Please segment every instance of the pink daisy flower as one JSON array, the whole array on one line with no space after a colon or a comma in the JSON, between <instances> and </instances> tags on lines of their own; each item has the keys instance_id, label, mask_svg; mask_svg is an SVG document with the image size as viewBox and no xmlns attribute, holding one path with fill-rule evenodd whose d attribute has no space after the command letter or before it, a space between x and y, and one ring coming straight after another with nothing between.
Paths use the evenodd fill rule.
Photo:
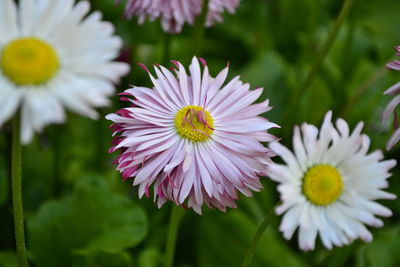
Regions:
<instances>
[{"instance_id":1,"label":"pink daisy flower","mask_svg":"<svg viewBox=\"0 0 400 267\"><path fill-rule=\"evenodd\" d=\"M386 145L386 149L389 150L393 148L396 143L400 140L400 131L397 113L395 110L400 103L400 81L399 81L384 92L385 95L396 95L389 103L386 107L382 115L382 120L387 120L391 113L395 114L394 115L394 126L396 130L395 131L392 135L388 141ZM387 66L390 69L400 71L400 62L399 60L395 60L395 61L388 63ZM400 46L396 47L397 52L396 56L400 56Z\"/></svg>"},{"instance_id":2,"label":"pink daisy flower","mask_svg":"<svg viewBox=\"0 0 400 267\"><path fill-rule=\"evenodd\" d=\"M140 25L145 21L147 17L152 21L158 18L160 18L163 30L172 33L178 33L182 30L182 26L186 23L193 25L196 17L202 13L203 0L128 0L125 10L125 14L129 19L133 16L138 16ZM239 4L239 0L210 0L208 6L208 13L207 15L206 26L211 26L216 22L223 22L222 14L226 9L229 13L233 13ZM116 1L120 2L121 0Z\"/></svg>"},{"instance_id":3,"label":"pink daisy flower","mask_svg":"<svg viewBox=\"0 0 400 267\"><path fill-rule=\"evenodd\" d=\"M125 180L133 177L133 186L139 186L139 197L145 195L149 197L149 189L153 184L154 198L160 208L167 200L172 200L178 205L187 205L201 215L202 204L225 211L227 207L236 207L235 202L238 197L238 191L249 197L253 191L258 191L263 187L259 180L259 175L265 176L273 154L271 150L263 146L260 142L269 142L277 139L266 130L278 126L259 115L271 109L267 100L257 104L251 104L260 97L263 89L250 90L250 85L240 81L240 77L236 77L224 86L229 67L222 70L215 78L211 77L205 61L201 59L205 69L202 72L198 59L194 57L187 73L181 63L173 61L177 68L172 72L162 66L154 66L156 78L143 66L148 72L154 88L134 87L125 91L121 100L130 102L131 106L120 110L113 114L109 114L106 118L114 122L112 127L115 136L110 153L119 150L122 154L114 161Z\"/></svg>"}]
</instances>

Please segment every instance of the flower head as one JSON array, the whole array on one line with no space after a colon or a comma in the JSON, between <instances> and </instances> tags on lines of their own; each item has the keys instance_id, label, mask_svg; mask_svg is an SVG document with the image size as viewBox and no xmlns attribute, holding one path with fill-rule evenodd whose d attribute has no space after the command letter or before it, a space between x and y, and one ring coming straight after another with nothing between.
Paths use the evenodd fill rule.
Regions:
<instances>
[{"instance_id":1,"label":"flower head","mask_svg":"<svg viewBox=\"0 0 400 267\"><path fill-rule=\"evenodd\" d=\"M110 101L106 98L114 92L113 82L117 82L120 77L128 72L129 68L127 64L112 61L117 55L122 43L120 39L112 35L114 30L112 24L101 21L101 14L97 12L87 15L90 7L88 1L84 1L74 4L74 0L63 1L29 0L20 0L18 7L13 0L0 0L0 126L6 122L21 106L21 140L26 144L32 139L33 133L41 131L47 124L65 122L65 114L64 107L88 117L94 118L98 115L92 108L107 105Z\"/></svg>"},{"instance_id":2,"label":"flower head","mask_svg":"<svg viewBox=\"0 0 400 267\"><path fill-rule=\"evenodd\" d=\"M382 120L387 120L391 113L394 113L393 119L394 121L394 125L395 131L388 141L386 147L387 150L391 150L400 139L400 131L397 113L396 110L397 107L400 103L400 81L392 86L383 93L386 95L395 95L395 96L389 103L386 107L382 115ZM400 71L400 61L396 60L387 64L387 67L394 70ZM396 47L397 52L396 56L400 56L400 46Z\"/></svg>"},{"instance_id":3,"label":"flower head","mask_svg":"<svg viewBox=\"0 0 400 267\"><path fill-rule=\"evenodd\" d=\"M145 21L147 17L152 21L158 18L160 18L163 30L167 32L178 33L182 30L182 26L186 23L193 25L196 17L201 14L203 5L203 0L127 0L125 11L126 16L129 18L136 15L139 19L139 23L141 24ZM211 26L216 22L222 22L222 13L226 10L231 13L233 13L238 5L240 0L209 0L207 17L206 22L206 26Z\"/></svg>"},{"instance_id":4,"label":"flower head","mask_svg":"<svg viewBox=\"0 0 400 267\"><path fill-rule=\"evenodd\" d=\"M272 153L260 143L277 139L265 131L277 125L258 115L271 109L267 101L257 104L252 104L262 94L263 88L251 90L249 84L241 82L239 76L224 85L228 72L228 66L214 78L210 76L207 65L202 72L198 59L194 57L187 73L181 63L174 61L177 68L174 73L162 66L154 66L157 77L148 72L155 88L134 87L125 91L122 98L132 105L106 117L114 123L111 127L118 136L115 137L111 151L119 150L121 153L115 162L124 179L133 178L133 185L139 185L139 196L149 196L149 187L154 186L154 197L159 207L169 199L180 205L186 204L200 214L203 204L225 211L226 207L234 207L239 191L250 197L253 191L259 191L262 187L258 175L265 175Z\"/></svg>"},{"instance_id":5,"label":"flower head","mask_svg":"<svg viewBox=\"0 0 400 267\"><path fill-rule=\"evenodd\" d=\"M281 196L282 204L275 209L278 215L284 214L280 227L285 239L290 239L298 227L298 242L301 250L311 250L315 248L315 240L318 234L324 246L329 249L351 243L355 239L360 238L367 242L372 241L372 236L364 224L376 227L381 227L383 223L376 215L387 217L392 215L391 210L374 201L378 199L393 199L397 196L382 190L388 186L386 179L392 175L388 171L396 165L395 160L383 160L383 154L379 150L368 154L370 142L369 137L361 133L363 124L359 123L351 134L348 125L343 119L338 119L335 128L331 121L332 113L328 112L319 131L315 126L304 123L301 128L295 127L293 139L294 152L292 152L278 142L273 143L269 146L282 158L285 164L274 163L270 165L270 178L279 183L278 190Z\"/></svg>"}]
</instances>

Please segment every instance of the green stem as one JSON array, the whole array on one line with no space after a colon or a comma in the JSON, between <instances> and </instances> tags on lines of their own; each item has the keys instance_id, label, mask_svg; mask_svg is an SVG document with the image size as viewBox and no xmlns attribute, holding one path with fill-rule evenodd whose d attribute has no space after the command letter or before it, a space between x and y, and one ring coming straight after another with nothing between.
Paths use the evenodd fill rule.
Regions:
<instances>
[{"instance_id":1,"label":"green stem","mask_svg":"<svg viewBox=\"0 0 400 267\"><path fill-rule=\"evenodd\" d=\"M23 203L22 199L21 178L22 169L21 164L21 149L22 151L20 140L20 127L19 114L16 114L13 120L12 152L12 168L11 172L12 180L12 192L13 208L15 229L15 233L17 254L19 265L20 267L24 267L28 266L26 249L25 244L24 226Z\"/></svg>"},{"instance_id":2,"label":"green stem","mask_svg":"<svg viewBox=\"0 0 400 267\"><path fill-rule=\"evenodd\" d=\"M174 259L174 255L176 242L178 230L182 215L183 215L183 211L181 207L175 205L175 204L171 204L173 205L168 229L166 246L165 267L172 267L173 265Z\"/></svg>"},{"instance_id":3,"label":"green stem","mask_svg":"<svg viewBox=\"0 0 400 267\"><path fill-rule=\"evenodd\" d=\"M253 240L249 249L248 250L242 265L242 267L246 267L250 266L250 264L256 251L258 245L265 231L271 223L274 218L275 218L274 213L274 209L282 202L278 202L270 211L266 216L265 218L257 230L255 236L254 234Z\"/></svg>"},{"instance_id":4,"label":"green stem","mask_svg":"<svg viewBox=\"0 0 400 267\"><path fill-rule=\"evenodd\" d=\"M209 0L204 0L203 3L202 9L202 13L196 19L195 24L193 28L194 32L193 43L193 49L194 55L200 56L203 48L205 36L205 26L208 13L208 8Z\"/></svg>"},{"instance_id":5,"label":"green stem","mask_svg":"<svg viewBox=\"0 0 400 267\"><path fill-rule=\"evenodd\" d=\"M314 78L318 72L321 65L324 60L329 53L335 41L337 36L349 13L355 1L356 0L344 0L342 7L334 25L321 49L318 52L314 62L308 75L305 80L297 90L293 94L288 106L288 108L284 114L283 119L284 122L290 120L293 116L295 110L296 110L298 102L308 89Z\"/></svg>"}]
</instances>

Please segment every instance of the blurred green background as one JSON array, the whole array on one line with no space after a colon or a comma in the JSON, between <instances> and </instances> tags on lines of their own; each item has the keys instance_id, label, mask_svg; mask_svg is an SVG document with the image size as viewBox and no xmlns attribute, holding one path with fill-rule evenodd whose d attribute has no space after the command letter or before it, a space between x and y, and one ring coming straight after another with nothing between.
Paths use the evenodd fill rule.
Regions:
<instances>
[{"instance_id":1,"label":"blurred green background","mask_svg":"<svg viewBox=\"0 0 400 267\"><path fill-rule=\"evenodd\" d=\"M311 67L317 52L330 32L343 1L333 0L243 0L235 15L224 14L225 22L207 30L201 56L206 59L214 76L230 61L231 71L230 78L240 74L243 81L249 82L253 88L260 86L266 88L259 101L269 98L274 109L265 116L283 127L272 132L291 145L291 131L293 124L305 121L319 125L326 111L332 109L335 117L343 117L353 126L359 121L365 121L364 131L372 138L372 149L383 149L393 129L391 122L380 122L381 113L391 97L383 96L384 90L400 79L400 72L385 70L385 64L394 58L396 45L400 45L400 0L357 0L336 39L332 49L306 92L302 93L289 122L282 119L294 91L300 87ZM111 163L114 156L106 153L111 141L110 123L104 119L95 122L69 113L67 124L49 127L23 150L23 190L29 257L36 266L51 267L76 266L127 266L156 267L162 264L165 239L171 207L170 202L158 210L151 198L139 200L136 189L128 182L123 183ZM196 266L205 267L240 266L246 251L259 224L278 200L275 183L263 178L264 190L250 198L241 197L237 209L224 213L204 208L202 217L189 210L185 212L177 242L175 266L183 267ZM316 251L304 253L298 250L296 238L287 243L278 231L279 218L275 217L259 245L252 266L400 266L400 201L381 201L395 212L392 218L384 220L385 226L381 229L373 229L374 241L368 245L359 240L349 246L328 251L318 242ZM114 6L113 0L92 0L92 10L100 10L105 20L113 22L125 43L121 58L133 65L132 73L117 87L119 92L128 88L130 84L150 86L146 73L134 63L139 62L147 64L162 63L166 38L171 38L170 58L178 60L187 65L193 55L194 29L185 25L182 34L168 37L161 30L159 22L138 25L135 18L129 22L123 18L123 5ZM11 127L6 125L0 134L0 266L9 267L16 266L9 176ZM397 167L390 181L390 192L400 195L399 171ZM114 106L100 110L102 116L115 111L124 105L114 96ZM399 160L399 145L385 155Z\"/></svg>"}]
</instances>

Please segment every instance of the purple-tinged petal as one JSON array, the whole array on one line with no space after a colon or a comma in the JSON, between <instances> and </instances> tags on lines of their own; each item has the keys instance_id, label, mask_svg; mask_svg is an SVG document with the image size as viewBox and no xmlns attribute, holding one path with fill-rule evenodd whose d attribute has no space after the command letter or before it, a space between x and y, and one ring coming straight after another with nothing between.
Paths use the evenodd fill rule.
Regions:
<instances>
[{"instance_id":1,"label":"purple-tinged petal","mask_svg":"<svg viewBox=\"0 0 400 267\"><path fill-rule=\"evenodd\" d=\"M398 82L392 86L383 93L386 95L394 95L400 93L400 82Z\"/></svg>"},{"instance_id":2,"label":"purple-tinged petal","mask_svg":"<svg viewBox=\"0 0 400 267\"><path fill-rule=\"evenodd\" d=\"M390 115L397 107L400 103L400 95L399 95L395 97L389 102L389 103L386 107L382 115L382 121L386 120Z\"/></svg>"},{"instance_id":3,"label":"purple-tinged petal","mask_svg":"<svg viewBox=\"0 0 400 267\"><path fill-rule=\"evenodd\" d=\"M386 145L386 150L388 151L390 150L399 142L400 138L400 128L398 128L392 135L388 141Z\"/></svg>"}]
</instances>

